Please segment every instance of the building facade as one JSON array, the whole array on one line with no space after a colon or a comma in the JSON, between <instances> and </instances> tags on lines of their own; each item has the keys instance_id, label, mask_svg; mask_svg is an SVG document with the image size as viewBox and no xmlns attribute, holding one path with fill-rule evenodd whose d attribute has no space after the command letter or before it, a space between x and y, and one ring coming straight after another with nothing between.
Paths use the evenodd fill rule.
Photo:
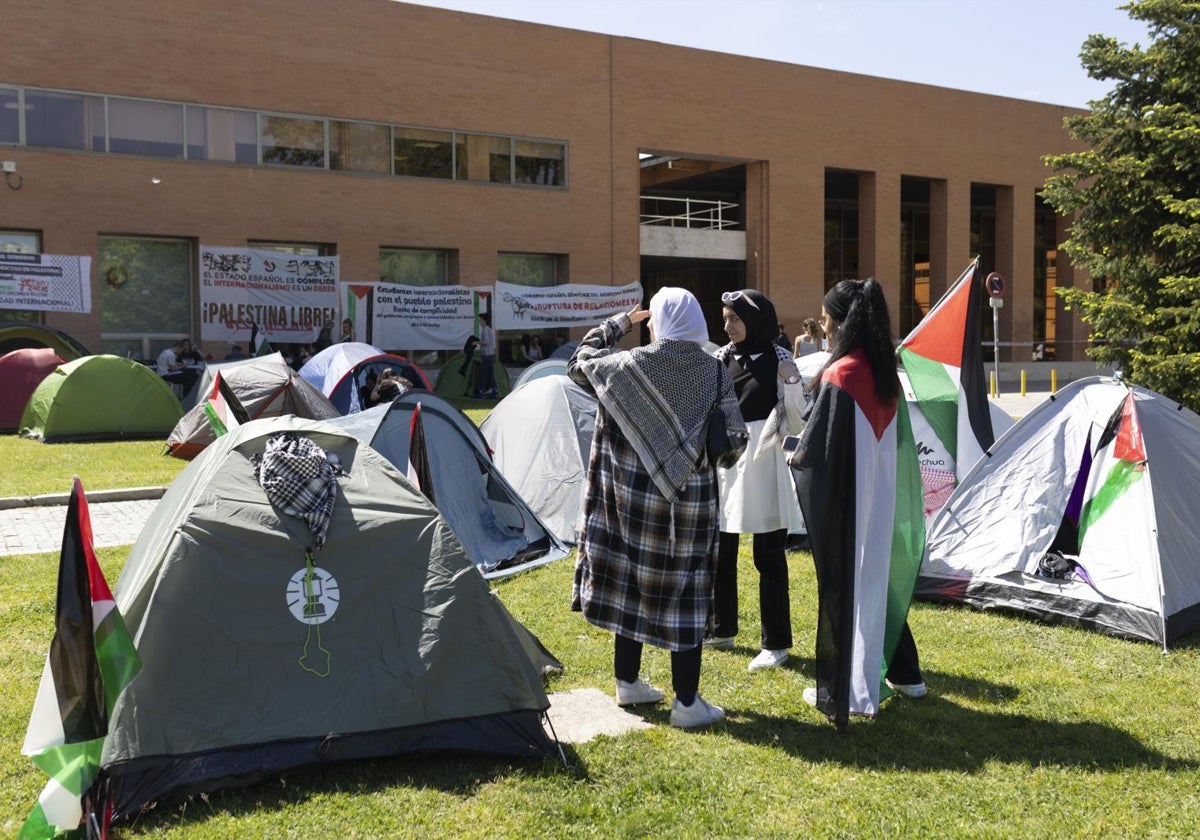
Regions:
<instances>
[{"instance_id":1,"label":"building facade","mask_svg":"<svg viewBox=\"0 0 1200 840\"><path fill-rule=\"evenodd\" d=\"M746 286L770 294L790 331L819 311L825 288L841 278L875 276L886 286L897 333L904 335L974 257L1006 278L1008 291L999 324L1002 359L1027 359L1035 346L1060 359L1083 358L1087 331L1055 302L1053 287L1091 281L1054 256L1066 226L1037 197L1047 173L1042 156L1073 148L1061 124L1073 109L380 0L294 0L241 4L215 0L97 0L87 4L27 3L8 9L6 55L0 63L0 156L12 164L0 209L0 248L92 256L92 312L0 314L35 318L73 335L94 351L151 356L177 336L201 337L196 278L199 246L241 246L339 257L342 281L486 285L497 279L539 285L560 283L682 285L696 292L720 341L720 292Z\"/></svg>"}]
</instances>

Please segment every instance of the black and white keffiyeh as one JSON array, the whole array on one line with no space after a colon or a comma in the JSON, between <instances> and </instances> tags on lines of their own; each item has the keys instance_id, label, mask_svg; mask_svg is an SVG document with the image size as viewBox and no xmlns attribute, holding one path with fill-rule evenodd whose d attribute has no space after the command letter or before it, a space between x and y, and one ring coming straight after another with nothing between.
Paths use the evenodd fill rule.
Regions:
<instances>
[{"instance_id":1,"label":"black and white keffiyeh","mask_svg":"<svg viewBox=\"0 0 1200 840\"><path fill-rule=\"evenodd\" d=\"M306 523L313 538L312 550L319 550L324 546L336 496L336 476L340 472L324 449L306 437L289 433L280 433L268 437L265 450L256 459L256 478L272 503L279 511L298 517Z\"/></svg>"}]
</instances>

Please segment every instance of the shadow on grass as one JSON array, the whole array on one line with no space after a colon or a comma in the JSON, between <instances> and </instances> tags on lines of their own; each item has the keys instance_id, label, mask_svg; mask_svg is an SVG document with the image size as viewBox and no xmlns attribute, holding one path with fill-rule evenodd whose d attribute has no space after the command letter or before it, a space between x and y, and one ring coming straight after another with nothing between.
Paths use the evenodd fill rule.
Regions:
<instances>
[{"instance_id":1,"label":"shadow on grass","mask_svg":"<svg viewBox=\"0 0 1200 840\"><path fill-rule=\"evenodd\" d=\"M531 779L548 778L586 779L582 760L571 746L564 744L563 748L569 767L565 768L557 750L544 759L523 759L468 752L418 752L381 758L357 759L299 768L278 774L271 774L245 785L160 803L120 826L149 833L189 825L198 826L221 814L237 818L273 811L284 813L287 808L313 800L339 795L368 796L392 789L426 790L466 799L493 782L516 775Z\"/></svg>"}]
</instances>

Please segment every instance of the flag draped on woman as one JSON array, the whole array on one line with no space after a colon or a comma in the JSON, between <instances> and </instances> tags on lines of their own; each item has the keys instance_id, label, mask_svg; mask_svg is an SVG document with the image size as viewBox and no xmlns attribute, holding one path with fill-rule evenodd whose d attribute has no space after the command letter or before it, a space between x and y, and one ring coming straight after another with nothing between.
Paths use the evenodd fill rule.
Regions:
<instances>
[{"instance_id":1,"label":"flag draped on woman","mask_svg":"<svg viewBox=\"0 0 1200 840\"><path fill-rule=\"evenodd\" d=\"M55 633L48 654L22 752L32 759L50 778L18 836L23 840L55 836L57 832L77 829L85 818L83 802L97 776L108 722L118 696L140 670L139 658L94 553L89 511L81 480L76 476L68 507L59 567ZM103 815L90 814L88 818L95 830L104 823Z\"/></svg>"}]
</instances>

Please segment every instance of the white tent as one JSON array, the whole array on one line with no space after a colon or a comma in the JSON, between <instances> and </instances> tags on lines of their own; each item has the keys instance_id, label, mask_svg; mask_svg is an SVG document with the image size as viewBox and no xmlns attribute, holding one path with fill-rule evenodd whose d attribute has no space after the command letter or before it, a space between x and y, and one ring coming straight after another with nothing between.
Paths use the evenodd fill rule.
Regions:
<instances>
[{"instance_id":1,"label":"white tent","mask_svg":"<svg viewBox=\"0 0 1200 840\"><path fill-rule=\"evenodd\" d=\"M498 403L479 428L493 451L494 463L505 478L517 491L548 529L564 542L577 542L577 526L583 499L588 458L594 433L597 400L564 375L550 375L528 381Z\"/></svg>"},{"instance_id":2,"label":"white tent","mask_svg":"<svg viewBox=\"0 0 1200 840\"><path fill-rule=\"evenodd\" d=\"M1200 498L1200 416L1154 392L1097 377L1076 381L1026 415L978 462L931 524L917 595L927 599L966 603L976 608L1010 608L1040 618L1166 644L1200 626L1200 516L1196 516L1196 499Z\"/></svg>"}]
</instances>

